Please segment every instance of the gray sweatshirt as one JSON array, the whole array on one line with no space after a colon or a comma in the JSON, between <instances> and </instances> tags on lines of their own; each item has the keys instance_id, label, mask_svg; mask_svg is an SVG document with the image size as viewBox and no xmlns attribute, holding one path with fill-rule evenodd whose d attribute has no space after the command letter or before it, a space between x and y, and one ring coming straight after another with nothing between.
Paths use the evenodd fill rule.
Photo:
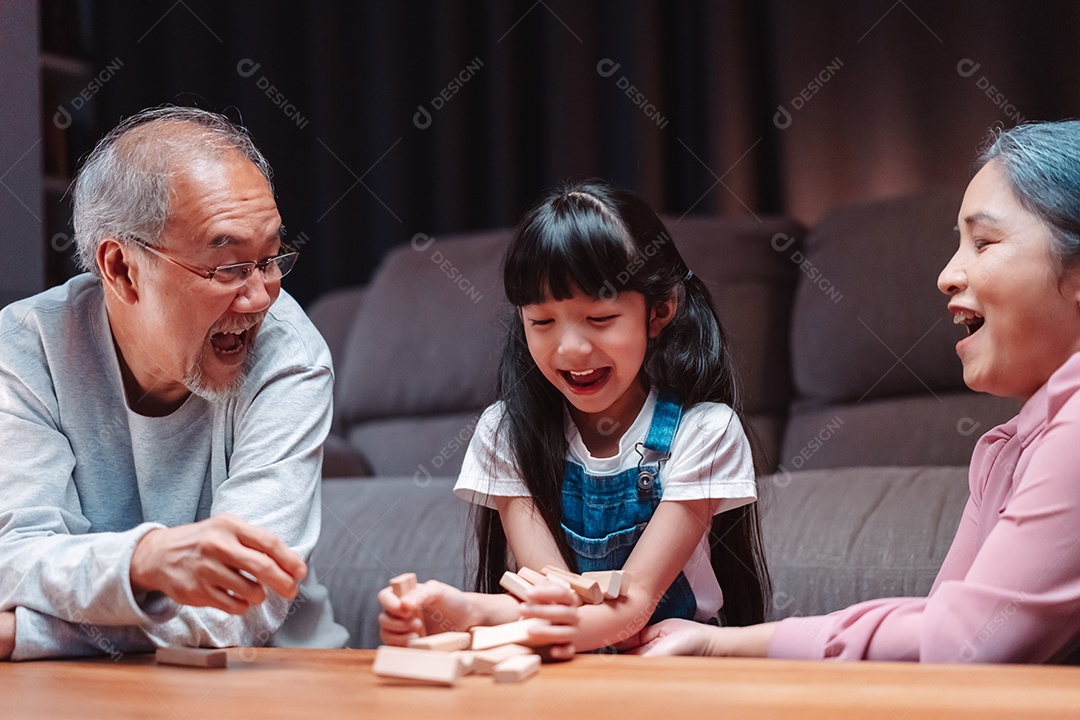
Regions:
<instances>
[{"instance_id":1,"label":"gray sweatshirt","mask_svg":"<svg viewBox=\"0 0 1080 720\"><path fill-rule=\"evenodd\" d=\"M134 596L128 572L135 545L151 529L191 523L226 511L273 532L307 561L321 530L320 480L323 442L330 428L333 373L327 346L296 302L283 291L268 313L255 344L256 361L238 397L214 404L194 395L168 417L144 417L128 409L99 279L85 273L58 287L0 309L0 610L16 609L16 644L12 660L147 651L166 644L225 647L269 645L342 646L346 633L334 624L325 592L310 575L293 603L268 590L268 600L239 617L215 609L181 606L159 592Z\"/></svg>"}]
</instances>

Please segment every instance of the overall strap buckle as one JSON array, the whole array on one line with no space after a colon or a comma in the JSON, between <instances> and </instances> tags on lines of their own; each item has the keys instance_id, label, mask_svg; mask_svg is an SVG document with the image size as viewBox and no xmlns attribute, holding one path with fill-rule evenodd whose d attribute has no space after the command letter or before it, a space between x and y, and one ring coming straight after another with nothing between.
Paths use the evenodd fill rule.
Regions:
<instances>
[{"instance_id":1,"label":"overall strap buckle","mask_svg":"<svg viewBox=\"0 0 1080 720\"><path fill-rule=\"evenodd\" d=\"M672 442L681 420L682 408L674 394L669 391L664 391L658 394L650 425L644 441L635 444L635 450L639 456L638 466L637 487L640 496L654 494L660 463L669 458ZM643 467L644 459L643 448L662 454L655 470Z\"/></svg>"},{"instance_id":2,"label":"overall strap buckle","mask_svg":"<svg viewBox=\"0 0 1080 720\"><path fill-rule=\"evenodd\" d=\"M637 489L639 495L651 495L655 485L657 473L649 468L643 467L644 460L643 443L639 442L635 444L634 448L639 456L639 460L637 466Z\"/></svg>"}]
</instances>

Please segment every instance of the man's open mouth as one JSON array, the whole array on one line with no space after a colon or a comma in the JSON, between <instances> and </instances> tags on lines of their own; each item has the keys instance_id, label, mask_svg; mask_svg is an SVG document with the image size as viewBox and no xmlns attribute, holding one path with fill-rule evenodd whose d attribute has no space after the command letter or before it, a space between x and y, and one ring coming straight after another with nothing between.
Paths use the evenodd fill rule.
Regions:
<instances>
[{"instance_id":1,"label":"man's open mouth","mask_svg":"<svg viewBox=\"0 0 1080 720\"><path fill-rule=\"evenodd\" d=\"M253 347L256 335L267 313L263 312L256 314L232 317L231 321L223 321L212 327L209 342L215 353L219 356L224 357L238 355Z\"/></svg>"},{"instance_id":2,"label":"man's open mouth","mask_svg":"<svg viewBox=\"0 0 1080 720\"><path fill-rule=\"evenodd\" d=\"M241 352L247 345L247 335L251 329L238 332L220 332L211 336L210 342L216 352L225 355L231 355Z\"/></svg>"}]
</instances>

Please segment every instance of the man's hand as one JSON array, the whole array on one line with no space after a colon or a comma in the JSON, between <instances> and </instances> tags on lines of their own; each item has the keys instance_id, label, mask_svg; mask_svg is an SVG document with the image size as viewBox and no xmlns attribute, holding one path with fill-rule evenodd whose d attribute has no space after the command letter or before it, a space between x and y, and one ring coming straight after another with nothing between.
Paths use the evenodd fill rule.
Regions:
<instances>
[{"instance_id":1,"label":"man's hand","mask_svg":"<svg viewBox=\"0 0 1080 720\"><path fill-rule=\"evenodd\" d=\"M144 536L136 547L131 561L130 576L133 593L159 591L184 605L214 607L233 614L243 614L266 599L265 586L286 598L295 598L299 581L306 575L307 567L303 560L272 533L233 516L221 514L200 522L151 531Z\"/></svg>"},{"instance_id":2,"label":"man's hand","mask_svg":"<svg viewBox=\"0 0 1080 720\"><path fill-rule=\"evenodd\" d=\"M15 645L15 628L16 617L14 611L5 611L0 613L0 661L8 660L13 652Z\"/></svg>"}]
</instances>

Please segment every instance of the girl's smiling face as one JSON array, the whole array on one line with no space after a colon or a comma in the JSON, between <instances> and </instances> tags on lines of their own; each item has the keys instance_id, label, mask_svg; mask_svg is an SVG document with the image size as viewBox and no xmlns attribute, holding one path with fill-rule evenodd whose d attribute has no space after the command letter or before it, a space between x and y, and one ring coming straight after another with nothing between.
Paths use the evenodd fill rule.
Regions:
<instances>
[{"instance_id":1,"label":"girl's smiling face","mask_svg":"<svg viewBox=\"0 0 1080 720\"><path fill-rule=\"evenodd\" d=\"M611 429L629 427L644 403L647 391L640 378L648 340L657 336L674 315L676 300L672 298L648 308L644 295L631 291L619 293L612 298L598 298L576 290L570 298L525 305L520 310L530 354L544 376L569 402L571 415L580 429L604 420Z\"/></svg>"},{"instance_id":2,"label":"girl's smiling face","mask_svg":"<svg viewBox=\"0 0 1080 720\"><path fill-rule=\"evenodd\" d=\"M956 350L964 366L964 381L971 389L1003 396L1027 398L1034 394L1071 355L1080 349L1080 271L1062 271L1051 250L1051 232L1041 219L1023 207L998 163L991 161L974 176L966 191L958 219L960 246L937 280L939 289L949 296L949 309L956 323L967 325L967 336L957 343Z\"/></svg>"}]
</instances>

